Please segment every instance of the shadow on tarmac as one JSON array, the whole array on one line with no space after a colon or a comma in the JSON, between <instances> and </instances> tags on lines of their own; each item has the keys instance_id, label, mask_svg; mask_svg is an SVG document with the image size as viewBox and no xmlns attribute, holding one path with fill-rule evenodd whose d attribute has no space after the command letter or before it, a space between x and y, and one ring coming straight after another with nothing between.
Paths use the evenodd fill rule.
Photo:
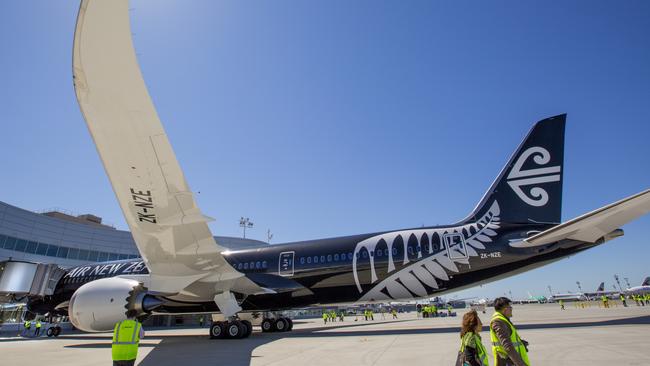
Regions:
<instances>
[{"instance_id":1,"label":"shadow on tarmac","mask_svg":"<svg viewBox=\"0 0 650 366\"><path fill-rule=\"evenodd\" d=\"M345 337L383 335L405 335L459 333L459 327L383 330L379 329L369 330L349 330L360 326L382 324L376 323L359 322L361 323L336 325L323 328L298 329L288 333L267 333L255 332L248 339L232 340L225 339L219 340L212 340L205 336L171 336L155 337L163 340L157 345L140 345L154 347L138 365L145 366L176 365L186 363L190 357L193 364L223 364L226 359L228 365L239 366L250 365L253 351L260 346L284 338L333 337ZM531 324L517 325L518 329L532 330L537 329L608 326L634 324L650 324L650 315L637 317L594 322L553 323L543 324ZM396 322L408 322L414 320L400 320ZM489 327L484 327L484 331L489 331Z\"/></svg>"}]
</instances>

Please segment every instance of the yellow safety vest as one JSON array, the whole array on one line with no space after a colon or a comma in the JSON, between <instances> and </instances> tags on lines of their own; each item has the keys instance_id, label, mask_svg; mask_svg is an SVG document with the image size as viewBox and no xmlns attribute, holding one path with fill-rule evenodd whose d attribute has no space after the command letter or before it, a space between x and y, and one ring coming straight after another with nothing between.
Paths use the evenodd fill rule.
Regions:
<instances>
[{"instance_id":1,"label":"yellow safety vest","mask_svg":"<svg viewBox=\"0 0 650 366\"><path fill-rule=\"evenodd\" d=\"M481 338L479 335L472 332L467 332L461 340L461 344L460 353L464 352L466 347L470 344L474 344L481 362L481 366L489 366L487 353L485 348L482 343Z\"/></svg>"},{"instance_id":2,"label":"yellow safety vest","mask_svg":"<svg viewBox=\"0 0 650 366\"><path fill-rule=\"evenodd\" d=\"M25 328L29 329L31 326L31 322L29 321L25 321L24 326Z\"/></svg>"},{"instance_id":3,"label":"yellow safety vest","mask_svg":"<svg viewBox=\"0 0 650 366\"><path fill-rule=\"evenodd\" d=\"M508 358L507 353L501 344L493 328L492 323L495 320L502 320L510 327L511 333L510 339L517 352L525 363L526 365L530 366L530 364L525 347L512 323L502 314L498 312L495 312L491 320L490 327L490 334L492 345L492 351L494 355L495 366L496 365L499 357L506 359Z\"/></svg>"},{"instance_id":4,"label":"yellow safety vest","mask_svg":"<svg viewBox=\"0 0 650 366\"><path fill-rule=\"evenodd\" d=\"M134 320L127 319L115 324L112 342L112 357L113 361L123 361L134 360L137 356L138 344L140 339L139 335L141 327L140 323Z\"/></svg>"},{"instance_id":5,"label":"yellow safety vest","mask_svg":"<svg viewBox=\"0 0 650 366\"><path fill-rule=\"evenodd\" d=\"M40 321L39 320L36 324L36 328L41 328L41 326L42 326Z\"/></svg>"}]
</instances>

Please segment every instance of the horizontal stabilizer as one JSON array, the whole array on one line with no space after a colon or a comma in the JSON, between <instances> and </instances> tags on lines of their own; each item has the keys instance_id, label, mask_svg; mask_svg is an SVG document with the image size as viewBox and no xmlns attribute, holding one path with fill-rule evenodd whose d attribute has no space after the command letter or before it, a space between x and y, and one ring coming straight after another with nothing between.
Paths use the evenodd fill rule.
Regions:
<instances>
[{"instance_id":1,"label":"horizontal stabilizer","mask_svg":"<svg viewBox=\"0 0 650 366\"><path fill-rule=\"evenodd\" d=\"M544 245L565 239L569 239L592 243L616 230L621 226L641 216L650 212L650 189L639 193L598 209L556 226L519 242L511 243L510 246L523 248Z\"/></svg>"}]
</instances>

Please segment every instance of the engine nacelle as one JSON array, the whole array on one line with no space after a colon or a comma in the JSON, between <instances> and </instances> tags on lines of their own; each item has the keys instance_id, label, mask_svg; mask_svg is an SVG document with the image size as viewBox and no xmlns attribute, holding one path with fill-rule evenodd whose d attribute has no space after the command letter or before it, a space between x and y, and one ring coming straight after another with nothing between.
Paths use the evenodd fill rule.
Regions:
<instances>
[{"instance_id":1,"label":"engine nacelle","mask_svg":"<svg viewBox=\"0 0 650 366\"><path fill-rule=\"evenodd\" d=\"M135 310L140 314L146 313L156 306L160 305L161 301L146 294L145 290L139 282L131 279L114 277L99 279L85 284L76 290L69 302L68 314L73 325L78 329L89 332L96 332L111 331L117 322L126 319L126 311Z\"/></svg>"}]
</instances>

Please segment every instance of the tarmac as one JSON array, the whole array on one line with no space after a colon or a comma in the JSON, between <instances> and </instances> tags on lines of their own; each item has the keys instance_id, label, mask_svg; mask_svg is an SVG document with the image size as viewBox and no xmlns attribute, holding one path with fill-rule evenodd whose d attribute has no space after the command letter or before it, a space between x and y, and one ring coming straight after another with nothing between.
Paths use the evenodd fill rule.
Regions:
<instances>
[{"instance_id":1,"label":"tarmac","mask_svg":"<svg viewBox=\"0 0 650 366\"><path fill-rule=\"evenodd\" d=\"M348 316L344 321L324 325L322 319L295 320L293 332L284 333L262 333L257 326L250 338L237 340L212 340L207 337L208 328L159 329L149 330L141 342L136 365L146 366L181 365L252 365L312 366L329 365L454 365L459 345L459 327L464 310L458 310L458 317L421 319L415 313L399 314L398 320L392 320L390 315L375 314L374 322ZM606 309L593 305L587 308L577 308L571 303L566 303L566 310L560 310L559 304L538 304L514 305L513 320L523 338L530 342L529 351L531 365L650 365L650 306L638 307L633 304L626 308L619 306ZM89 334L62 334L57 338L26 339L18 337L0 337L0 365L85 365L111 365L111 333ZM490 364L493 365L488 331L485 327L482 333L483 342L490 354ZM493 309L487 309L486 314L480 314L483 323L488 324Z\"/></svg>"}]
</instances>

